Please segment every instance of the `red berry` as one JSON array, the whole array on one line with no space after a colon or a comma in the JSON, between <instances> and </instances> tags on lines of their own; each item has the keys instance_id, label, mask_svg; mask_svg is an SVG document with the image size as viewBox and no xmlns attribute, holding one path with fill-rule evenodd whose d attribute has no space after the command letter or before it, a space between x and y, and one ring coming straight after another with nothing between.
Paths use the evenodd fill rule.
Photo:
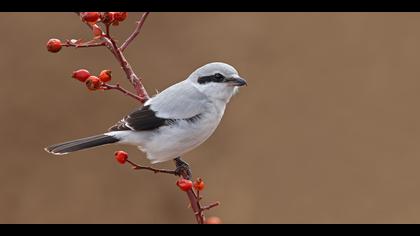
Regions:
<instances>
[{"instance_id":1,"label":"red berry","mask_svg":"<svg viewBox=\"0 0 420 236\"><path fill-rule=\"evenodd\" d=\"M193 186L193 185L192 181L182 178L180 178L176 183L176 184L182 191L186 191L190 190Z\"/></svg>"},{"instance_id":2,"label":"red berry","mask_svg":"<svg viewBox=\"0 0 420 236\"><path fill-rule=\"evenodd\" d=\"M86 87L90 90L96 90L100 88L102 84L102 83L99 79L99 78L95 76L91 76L85 81Z\"/></svg>"},{"instance_id":3,"label":"red berry","mask_svg":"<svg viewBox=\"0 0 420 236\"><path fill-rule=\"evenodd\" d=\"M93 25L92 26L92 31L95 37L96 39L96 37L99 38L101 37L103 33L100 27L96 24L95 24Z\"/></svg>"},{"instance_id":4,"label":"red berry","mask_svg":"<svg viewBox=\"0 0 420 236\"><path fill-rule=\"evenodd\" d=\"M126 160L127 162L128 157L128 153L123 151L118 151L116 152L115 153L115 157L117 161L121 164L125 164Z\"/></svg>"},{"instance_id":5,"label":"red berry","mask_svg":"<svg viewBox=\"0 0 420 236\"><path fill-rule=\"evenodd\" d=\"M201 178L198 178L194 183L194 188L199 191L202 191L204 189L205 185Z\"/></svg>"},{"instance_id":6,"label":"red berry","mask_svg":"<svg viewBox=\"0 0 420 236\"><path fill-rule=\"evenodd\" d=\"M59 39L50 39L47 43L47 50L51 52L55 53L60 51L62 47L61 42Z\"/></svg>"},{"instance_id":7,"label":"red berry","mask_svg":"<svg viewBox=\"0 0 420 236\"><path fill-rule=\"evenodd\" d=\"M72 77L73 78L74 78L82 82L85 82L91 75L89 71L85 69L80 69L78 70L73 72Z\"/></svg>"},{"instance_id":8,"label":"red berry","mask_svg":"<svg viewBox=\"0 0 420 236\"><path fill-rule=\"evenodd\" d=\"M95 23L99 20L100 16L100 13L98 12L81 12L81 14L80 15L83 21L86 22L94 24Z\"/></svg>"},{"instance_id":9,"label":"red berry","mask_svg":"<svg viewBox=\"0 0 420 236\"><path fill-rule=\"evenodd\" d=\"M120 22L124 21L127 17L128 13L127 15L127 12L116 12L115 15L115 20L116 20Z\"/></svg>"},{"instance_id":10,"label":"red berry","mask_svg":"<svg viewBox=\"0 0 420 236\"><path fill-rule=\"evenodd\" d=\"M101 21L105 24L109 24L113 22L114 22L115 18L115 12L102 12L100 16Z\"/></svg>"},{"instance_id":11,"label":"red berry","mask_svg":"<svg viewBox=\"0 0 420 236\"><path fill-rule=\"evenodd\" d=\"M99 79L103 82L105 82L103 83L107 82L111 80L111 70L102 70L99 75Z\"/></svg>"},{"instance_id":12,"label":"red berry","mask_svg":"<svg viewBox=\"0 0 420 236\"><path fill-rule=\"evenodd\" d=\"M218 217L208 217L210 218L206 219L205 223L208 224L220 224L222 223L220 218Z\"/></svg>"}]
</instances>

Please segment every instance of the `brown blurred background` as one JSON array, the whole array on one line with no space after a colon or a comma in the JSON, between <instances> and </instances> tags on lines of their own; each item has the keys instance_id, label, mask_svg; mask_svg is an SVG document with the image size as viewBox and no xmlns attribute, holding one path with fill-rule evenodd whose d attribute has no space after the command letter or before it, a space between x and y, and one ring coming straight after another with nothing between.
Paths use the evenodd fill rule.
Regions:
<instances>
[{"instance_id":1,"label":"brown blurred background","mask_svg":"<svg viewBox=\"0 0 420 236\"><path fill-rule=\"evenodd\" d=\"M127 56L151 93L184 79L196 68L211 61L223 61L234 65L249 83L230 103L221 124L213 136L203 145L183 157L192 165L194 175L203 177L206 181L205 200L219 200L223 204L207 214L222 217L224 223L420 223L420 14L367 13L151 13L140 36L127 51ZM194 223L185 195L176 188L174 177L133 171L127 166L121 166L114 160L113 152L121 148L130 152L131 158L146 165L145 156L134 147L111 146L80 152L57 159L43 151L43 146L102 132L138 105L135 101L116 92L88 92L84 86L69 77L73 70L84 67L96 73L105 68L111 68L115 79L128 86L114 58L105 48L85 49L64 49L57 54L47 53L45 43L52 37L63 39L78 38L89 39L92 35L73 13L0 13L1 40L0 135L1 160L0 169L0 223ZM132 30L139 13L130 13L127 21L113 29L115 37L123 40ZM158 167L172 168L172 162L158 165Z\"/></svg>"}]
</instances>

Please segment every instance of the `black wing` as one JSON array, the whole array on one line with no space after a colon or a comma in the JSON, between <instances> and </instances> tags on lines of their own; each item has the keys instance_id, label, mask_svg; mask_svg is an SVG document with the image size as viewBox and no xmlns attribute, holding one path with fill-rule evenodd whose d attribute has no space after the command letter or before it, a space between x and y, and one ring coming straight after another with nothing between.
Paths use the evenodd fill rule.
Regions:
<instances>
[{"instance_id":1,"label":"black wing","mask_svg":"<svg viewBox=\"0 0 420 236\"><path fill-rule=\"evenodd\" d=\"M133 130L137 131L152 130L168 124L172 120L157 117L154 111L150 109L150 106L143 106L142 109L134 111L134 112L128 115L109 129L109 131L116 131Z\"/></svg>"}]
</instances>

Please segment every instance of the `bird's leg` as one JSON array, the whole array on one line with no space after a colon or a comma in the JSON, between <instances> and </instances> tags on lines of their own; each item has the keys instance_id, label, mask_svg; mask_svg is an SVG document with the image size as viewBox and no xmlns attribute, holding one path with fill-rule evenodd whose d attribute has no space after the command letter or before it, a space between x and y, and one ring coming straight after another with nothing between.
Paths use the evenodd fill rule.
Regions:
<instances>
[{"instance_id":1,"label":"bird's leg","mask_svg":"<svg viewBox=\"0 0 420 236\"><path fill-rule=\"evenodd\" d=\"M189 166L189 164L182 160L181 157L178 157L174 159L176 167L175 173L177 173L177 175L182 176L187 179L190 180L192 179L192 172Z\"/></svg>"}]
</instances>

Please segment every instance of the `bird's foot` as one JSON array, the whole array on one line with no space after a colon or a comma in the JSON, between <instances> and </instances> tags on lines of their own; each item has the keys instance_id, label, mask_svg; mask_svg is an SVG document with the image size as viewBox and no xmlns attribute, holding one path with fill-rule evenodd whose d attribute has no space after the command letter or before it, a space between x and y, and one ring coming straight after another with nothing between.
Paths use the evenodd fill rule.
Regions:
<instances>
[{"instance_id":1,"label":"bird's foot","mask_svg":"<svg viewBox=\"0 0 420 236\"><path fill-rule=\"evenodd\" d=\"M190 168L189 164L184 161L179 157L178 157L174 159L176 167L175 172L178 176L182 176L187 179L190 180L192 180L192 172Z\"/></svg>"}]
</instances>

